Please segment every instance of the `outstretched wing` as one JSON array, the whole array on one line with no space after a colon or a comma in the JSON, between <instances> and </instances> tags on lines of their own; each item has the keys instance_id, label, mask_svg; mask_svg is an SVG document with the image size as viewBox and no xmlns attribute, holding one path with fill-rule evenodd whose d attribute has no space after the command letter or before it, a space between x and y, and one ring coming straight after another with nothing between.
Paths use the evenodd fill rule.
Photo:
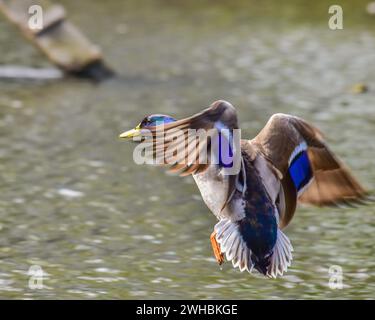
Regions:
<instances>
[{"instance_id":1,"label":"outstretched wing","mask_svg":"<svg viewBox=\"0 0 375 320\"><path fill-rule=\"evenodd\" d=\"M198 173L206 170L211 161L210 157L211 153L211 149L214 144L213 139L217 139L222 128L229 131L237 128L237 118L235 110L229 103L222 101L218 101L213 103L210 107L201 112L190 117L166 124L147 128L151 134L153 148L153 152L152 156L156 159L161 156L163 160L160 164L169 166L169 171L177 172L182 176ZM199 158L203 155L207 155L207 158Z\"/></svg>"},{"instance_id":2,"label":"outstretched wing","mask_svg":"<svg viewBox=\"0 0 375 320\"><path fill-rule=\"evenodd\" d=\"M319 206L328 205L334 205L362 199L366 194L365 190L345 166L333 153L326 144L320 131L302 119L297 117L284 114L274 114L266 125L252 141L273 166L279 170L286 204L285 214L282 218L281 225L286 226L294 215L297 197L299 201Z\"/></svg>"},{"instance_id":3,"label":"outstretched wing","mask_svg":"<svg viewBox=\"0 0 375 320\"><path fill-rule=\"evenodd\" d=\"M215 102L207 109L193 116L160 126L155 126L147 128L151 134L153 149L153 159L163 158L157 163L169 166L168 170L183 176L204 172L212 162L211 155L219 152L219 166L222 162L220 149L212 151L211 149L222 148L222 141L224 141L220 135L225 132L230 135L233 130L238 128L237 117L235 108L227 102L219 100ZM235 188L236 175L229 175L228 180L228 197L223 205L225 206ZM232 153L236 152L231 141L231 137L227 137L228 143L228 147ZM204 134L210 131L210 134Z\"/></svg>"}]
</instances>

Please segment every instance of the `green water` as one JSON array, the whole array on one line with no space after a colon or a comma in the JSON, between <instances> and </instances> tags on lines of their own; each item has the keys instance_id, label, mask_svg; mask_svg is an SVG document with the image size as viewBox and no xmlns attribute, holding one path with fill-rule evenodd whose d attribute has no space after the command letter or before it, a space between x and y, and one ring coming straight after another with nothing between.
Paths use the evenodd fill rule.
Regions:
<instances>
[{"instance_id":1,"label":"green water","mask_svg":"<svg viewBox=\"0 0 375 320\"><path fill-rule=\"evenodd\" d=\"M98 85L69 78L51 82L0 81L0 298L147 299L187 298L242 299L301 299L305 298L372 299L375 295L374 242L375 238L374 205L351 209L300 207L286 233L294 245L294 261L286 276L275 281L239 272L227 263L220 269L213 258L209 237L216 220L203 203L192 179L168 176L161 168L134 165L132 158L133 144L118 140L117 135L124 130L134 127L145 114L164 113L179 117L190 116L220 97L230 101L238 108L243 137L251 138L261 129L271 114L278 112L292 113L313 122L325 133L332 148L351 168L360 181L371 190L375 184L375 18L365 14L366 1L342 1L344 12L344 30L334 31L328 29L328 3L321 1L290 1L286 2L234 1L196 2L188 1L76 1L63 1L71 19L93 40L101 46L107 61L118 71L119 77ZM33 47L25 43L12 27L0 20L0 64L49 65ZM41 266L46 273L43 289L30 289L28 270L34 264ZM343 269L343 290L330 290L328 269L334 264ZM365 82L371 90L363 94L350 94L350 87L357 82Z\"/></svg>"}]
</instances>

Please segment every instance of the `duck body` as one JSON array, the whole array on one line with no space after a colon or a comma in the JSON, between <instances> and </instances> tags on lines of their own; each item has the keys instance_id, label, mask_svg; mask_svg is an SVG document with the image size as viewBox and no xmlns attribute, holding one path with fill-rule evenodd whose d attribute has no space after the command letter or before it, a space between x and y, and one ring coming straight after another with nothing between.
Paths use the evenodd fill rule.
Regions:
<instances>
[{"instance_id":1,"label":"duck body","mask_svg":"<svg viewBox=\"0 0 375 320\"><path fill-rule=\"evenodd\" d=\"M249 249L251 253L249 261L242 261L243 265L250 270L254 268L263 274L266 274L277 238L277 232L279 215L277 207L274 201L268 192L260 173L262 169L260 168L259 161L253 160L248 154L249 146L248 141L243 140L241 144L244 169L246 176L246 191L243 193L243 180L234 194L227 206L221 211L222 199L224 198L228 188L228 177L222 174L222 168L218 165L212 165L205 172L193 175L195 181L207 206L218 219L230 222L237 226L241 244L243 250ZM234 259L234 265L240 259L242 252L234 252L232 258L228 249L228 258ZM274 177L274 182L278 184L276 177ZM268 173L272 174L271 170Z\"/></svg>"},{"instance_id":2,"label":"duck body","mask_svg":"<svg viewBox=\"0 0 375 320\"><path fill-rule=\"evenodd\" d=\"M250 272L254 269L268 277L275 278L285 272L291 264L293 248L290 241L283 231L293 218L298 202L320 206L352 203L361 201L368 194L365 190L327 146L320 131L301 118L284 114L274 114L256 137L250 140L240 140L239 147L233 142L234 132L239 128L236 109L228 102L219 100L203 111L188 118L178 120L166 115L152 115L145 118L136 128L123 133L120 137L125 138L142 135L144 128L151 132L148 136L156 147L151 154L156 155L156 150L168 150L172 147L185 147L186 152L173 163L165 162L171 172L176 172L182 176L192 175L199 189L205 203L218 220L211 237L211 241L215 256L219 264L223 263L224 257L242 271L246 270ZM230 152L223 157L222 152L218 155L214 145L217 138L195 141L188 130L217 131L216 137L225 137L224 142L219 140L219 151L226 143ZM199 159L198 154L204 147L213 151L213 156L207 164L199 161L192 162L186 159ZM238 172L225 171L228 167L235 164L234 157L241 160ZM162 141L158 140L160 123L163 125ZM192 142L194 148L185 145ZM173 136L179 131L179 136ZM219 161L212 161L216 157Z\"/></svg>"}]
</instances>

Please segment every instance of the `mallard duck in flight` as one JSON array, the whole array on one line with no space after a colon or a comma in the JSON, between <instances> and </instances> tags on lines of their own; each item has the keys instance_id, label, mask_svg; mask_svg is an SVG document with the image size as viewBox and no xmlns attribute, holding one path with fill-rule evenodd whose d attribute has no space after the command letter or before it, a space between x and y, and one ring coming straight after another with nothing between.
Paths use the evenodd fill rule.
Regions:
<instances>
[{"instance_id":1,"label":"mallard duck in flight","mask_svg":"<svg viewBox=\"0 0 375 320\"><path fill-rule=\"evenodd\" d=\"M233 141L233 132L239 128L236 109L228 102L219 100L203 111L188 118L177 120L169 116L157 114L148 116L134 129L121 133L120 138L130 139L138 136L142 142L148 139L153 143L152 156L156 155L158 150L166 150L172 146L185 146L184 156L168 163L170 171L179 173L181 176L192 175L206 204L219 221L215 226L210 238L215 257L219 264L223 264L224 256L242 271L246 270L250 272L255 269L265 276L275 278L285 272L292 262L292 244L282 230L290 223L296 209L297 202L312 204L316 206L346 204L360 201L368 194L350 172L328 147L320 131L304 120L295 116L279 113L273 115L256 137L250 140L241 139L237 149ZM197 159L199 151L205 148L212 151L214 147L221 153L223 145L214 143L216 138L208 138L204 141L197 139L192 139L189 133L192 129L215 130L221 141L227 141L230 156L237 155L240 160L239 171L234 174L224 174L227 164L221 156L214 155L205 162L193 161L186 161L186 159ZM163 126L163 144L159 142L160 136L156 131ZM230 134L221 134L225 130ZM176 132L182 133L176 136Z\"/></svg>"}]
</instances>

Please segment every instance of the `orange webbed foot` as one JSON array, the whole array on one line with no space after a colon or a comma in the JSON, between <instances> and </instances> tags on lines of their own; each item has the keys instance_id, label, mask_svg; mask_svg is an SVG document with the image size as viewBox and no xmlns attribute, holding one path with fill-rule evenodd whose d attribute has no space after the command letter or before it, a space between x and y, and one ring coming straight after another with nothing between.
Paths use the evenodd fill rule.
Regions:
<instances>
[{"instance_id":1,"label":"orange webbed foot","mask_svg":"<svg viewBox=\"0 0 375 320\"><path fill-rule=\"evenodd\" d=\"M224 260L224 255L221 251L220 246L216 239L216 233L215 231L211 233L210 239L211 243L215 257L219 265L223 264Z\"/></svg>"}]
</instances>

